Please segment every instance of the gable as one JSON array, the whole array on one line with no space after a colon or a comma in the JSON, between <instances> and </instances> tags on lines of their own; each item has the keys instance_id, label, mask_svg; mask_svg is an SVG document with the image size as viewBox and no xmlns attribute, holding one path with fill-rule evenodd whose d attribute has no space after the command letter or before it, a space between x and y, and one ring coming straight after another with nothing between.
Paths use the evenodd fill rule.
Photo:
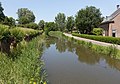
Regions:
<instances>
[{"instance_id":1,"label":"gable","mask_svg":"<svg viewBox=\"0 0 120 84\"><path fill-rule=\"evenodd\" d=\"M119 7L116 11L109 16L105 16L107 17L103 20L102 24L103 23L114 21L112 20L117 17L120 13L120 9Z\"/></svg>"}]
</instances>

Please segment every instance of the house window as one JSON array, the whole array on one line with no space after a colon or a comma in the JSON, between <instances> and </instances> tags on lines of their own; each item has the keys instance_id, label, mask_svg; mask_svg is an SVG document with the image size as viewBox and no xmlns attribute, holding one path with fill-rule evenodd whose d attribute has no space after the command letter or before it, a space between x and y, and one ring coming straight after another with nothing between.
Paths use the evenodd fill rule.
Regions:
<instances>
[{"instance_id":1,"label":"house window","mask_svg":"<svg viewBox=\"0 0 120 84\"><path fill-rule=\"evenodd\" d=\"M114 28L112 31L112 36L115 37L116 37L116 30Z\"/></svg>"}]
</instances>

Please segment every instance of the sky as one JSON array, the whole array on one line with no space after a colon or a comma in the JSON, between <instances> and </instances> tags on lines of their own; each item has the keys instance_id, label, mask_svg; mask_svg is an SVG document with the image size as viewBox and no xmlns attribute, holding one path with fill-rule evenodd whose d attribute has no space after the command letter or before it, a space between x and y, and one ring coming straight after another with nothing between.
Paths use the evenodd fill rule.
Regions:
<instances>
[{"instance_id":1,"label":"sky","mask_svg":"<svg viewBox=\"0 0 120 84\"><path fill-rule=\"evenodd\" d=\"M43 20L47 22L50 21L54 21L55 16L60 12L63 13L65 13L66 16L70 16L73 15L74 17L76 13L77 15L78 10L79 10L86 7L87 6L96 6L94 7L99 8L102 14L103 17L108 16L112 14L117 8L117 7L115 6L120 4L120 0L0 0L1 4L2 2L2 6L4 9L4 14L7 16L12 17L16 19L17 19L17 14L16 14L18 9L21 8L27 8L32 11L33 11L33 12L36 17L36 21L37 23L41 20Z\"/></svg>"}]
</instances>

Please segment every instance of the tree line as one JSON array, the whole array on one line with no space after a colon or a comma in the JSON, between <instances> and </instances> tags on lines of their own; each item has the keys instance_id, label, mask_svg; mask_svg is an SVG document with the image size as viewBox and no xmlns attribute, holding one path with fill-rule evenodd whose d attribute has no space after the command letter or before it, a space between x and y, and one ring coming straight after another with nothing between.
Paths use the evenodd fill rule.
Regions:
<instances>
[{"instance_id":1,"label":"tree line","mask_svg":"<svg viewBox=\"0 0 120 84\"><path fill-rule=\"evenodd\" d=\"M4 9L1 4L0 2L0 23L11 26L18 26L27 28L31 28L45 31L47 35L49 31L57 31L66 32L70 32L72 33L74 31L78 32L82 34L91 34L94 27L95 28L99 27L99 25L103 20L102 14L100 10L93 6L88 6L84 8L79 10L76 14L75 16L71 16L65 17L67 16L63 13L59 13L55 16L55 20L52 22L45 22L44 20L40 20L38 24L36 23L35 22L35 18L36 18L33 12L27 8L22 8L18 9L17 13L18 15L18 19L15 20L14 18L5 16L3 12L4 10Z\"/></svg>"},{"instance_id":2,"label":"tree line","mask_svg":"<svg viewBox=\"0 0 120 84\"><path fill-rule=\"evenodd\" d=\"M73 31L76 32L83 34L92 34L98 32L99 34L99 30L101 35L101 30L102 29L98 28L101 22L102 22L104 17L102 17L102 14L99 8L98 10L96 7L92 6L88 6L85 8L81 9L77 12L75 16L71 16L65 17L67 16L63 13L58 13L55 17L55 18L54 22L51 23L54 23L48 26L45 25L52 22L47 22L46 24L43 20L39 22L39 25L43 25L43 21L44 22L44 26L42 26L42 29L46 29L47 27L47 32L50 31L55 31L55 30L63 32L70 32L72 33ZM97 30L95 29L93 28L97 28Z\"/></svg>"}]
</instances>

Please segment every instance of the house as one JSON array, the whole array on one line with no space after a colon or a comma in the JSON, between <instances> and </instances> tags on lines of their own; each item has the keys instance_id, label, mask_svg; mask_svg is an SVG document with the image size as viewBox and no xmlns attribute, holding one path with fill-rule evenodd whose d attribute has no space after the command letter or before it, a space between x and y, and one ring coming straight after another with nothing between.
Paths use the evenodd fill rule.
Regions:
<instances>
[{"instance_id":1,"label":"house","mask_svg":"<svg viewBox=\"0 0 120 84\"><path fill-rule=\"evenodd\" d=\"M114 13L109 16L106 16L106 17L100 25L100 27L104 29L103 36L109 36L116 37L120 37L120 10L119 5L117 5L117 9Z\"/></svg>"}]
</instances>

